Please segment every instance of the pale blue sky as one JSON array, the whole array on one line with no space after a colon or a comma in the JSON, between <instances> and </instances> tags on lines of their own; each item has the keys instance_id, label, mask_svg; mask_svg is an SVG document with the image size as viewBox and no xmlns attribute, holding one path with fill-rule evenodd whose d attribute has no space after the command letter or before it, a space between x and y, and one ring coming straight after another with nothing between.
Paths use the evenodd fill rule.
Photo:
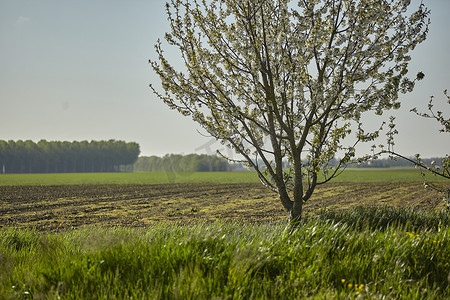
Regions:
<instances>
[{"instance_id":1,"label":"pale blue sky","mask_svg":"<svg viewBox=\"0 0 450 300\"><path fill-rule=\"evenodd\" d=\"M168 27L165 14L163 0L137 0L129 1L107 0L0 0L0 140L97 140L116 139L140 143L142 155L162 155L169 153L207 152L205 147L211 140L199 134L193 121L169 109L153 95L148 85L152 83L159 87L159 80L153 73L147 59L156 59L153 46L158 38L162 38ZM431 10L431 25L428 39L414 51L410 70L413 75L422 70L427 77L416 86L415 92L402 97L402 108L386 115L396 115L400 133L396 141L396 150L407 155L419 153L426 157L449 153L450 139L448 135L437 133L438 126L432 121L417 117L408 111L415 106L425 111L430 94L436 95L436 103L443 103L442 91L450 86L450 20L450 0L423 0ZM440 105L448 117L448 106ZM221 146L216 142L210 149ZM420 2L412 0L414 6Z\"/></svg>"}]
</instances>

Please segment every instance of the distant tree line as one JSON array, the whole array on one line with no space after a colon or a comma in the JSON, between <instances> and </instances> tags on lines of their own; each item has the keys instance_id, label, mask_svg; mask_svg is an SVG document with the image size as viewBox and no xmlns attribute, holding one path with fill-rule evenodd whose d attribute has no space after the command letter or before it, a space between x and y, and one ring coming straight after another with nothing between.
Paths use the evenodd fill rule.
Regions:
<instances>
[{"instance_id":1,"label":"distant tree line","mask_svg":"<svg viewBox=\"0 0 450 300\"><path fill-rule=\"evenodd\" d=\"M384 158L372 159L359 163L352 163L348 164L348 167L355 168L380 168L403 167L414 167L414 163L406 160L395 157L396 158ZM431 158L421 158L421 162L428 165L435 165L441 167L443 166L443 158L437 157ZM328 166L334 167L339 164L340 159L333 158L329 160ZM290 168L291 166L288 162L284 162L283 167L286 168ZM262 161L258 161L259 166L263 164ZM414 160L414 157L410 157L410 159ZM304 162L306 163L306 159Z\"/></svg>"},{"instance_id":2,"label":"distant tree line","mask_svg":"<svg viewBox=\"0 0 450 300\"><path fill-rule=\"evenodd\" d=\"M200 172L223 171L231 171L232 167L227 160L218 157L214 155L196 154L183 155L173 154L169 154L162 157L155 156L143 157L139 157L133 166L133 171L136 172Z\"/></svg>"},{"instance_id":3,"label":"distant tree line","mask_svg":"<svg viewBox=\"0 0 450 300\"><path fill-rule=\"evenodd\" d=\"M0 173L67 173L90 172L116 172L120 170L122 165L133 164L137 159L140 153L139 145L137 143L112 140L104 141L76 141L72 142L64 141L50 141L42 140L36 143L30 140L8 141L0 140Z\"/></svg>"},{"instance_id":4,"label":"distant tree line","mask_svg":"<svg viewBox=\"0 0 450 300\"><path fill-rule=\"evenodd\" d=\"M349 167L366 168L378 168L401 167L412 167L415 165L414 164L406 160L400 159L382 158L384 159L379 159L371 160L364 162L360 164L353 164ZM442 166L442 158L438 158L437 157L433 158L425 158L421 161L428 165L435 164L439 166ZM416 158L412 158L410 159L414 159Z\"/></svg>"},{"instance_id":5,"label":"distant tree line","mask_svg":"<svg viewBox=\"0 0 450 300\"><path fill-rule=\"evenodd\" d=\"M177 154L168 154L162 157L156 156L145 156L139 157L133 165L122 166L121 170L132 172L173 172L177 173L184 172L239 171L250 171L241 164L237 163L230 164L227 160L214 155L196 154L181 155ZM413 167L414 165L404 160L386 158L367 161L360 164L352 164L348 167L365 168L379 168L402 167ZM442 165L442 158L430 158L422 160L430 164L433 162L438 165ZM339 159L330 159L330 166L339 164ZM286 161L283 168L289 168L290 164ZM264 166L262 162L258 160L258 165Z\"/></svg>"}]
</instances>

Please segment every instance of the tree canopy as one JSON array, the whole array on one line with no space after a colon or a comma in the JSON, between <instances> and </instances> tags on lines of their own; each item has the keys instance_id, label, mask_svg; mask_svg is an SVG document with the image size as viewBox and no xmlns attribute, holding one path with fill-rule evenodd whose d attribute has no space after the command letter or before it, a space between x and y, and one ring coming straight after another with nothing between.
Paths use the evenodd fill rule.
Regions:
<instances>
[{"instance_id":1,"label":"tree canopy","mask_svg":"<svg viewBox=\"0 0 450 300\"><path fill-rule=\"evenodd\" d=\"M398 95L412 90L416 80L423 77L422 72L412 79L407 77L410 51L426 38L429 22L429 10L422 4L409 14L409 0L302 0L298 1L280 0L173 0L165 5L171 29L165 36L166 43L179 49L185 68L176 68L165 55L161 40L155 46L158 58L150 64L161 80L164 93L151 86L153 90L168 106L193 119L211 135L240 154L249 166L257 171L262 183L278 193L283 205L294 221L301 218L303 202L309 200L316 186L337 176L348 161L355 157L355 147L358 143L371 141L378 137L380 130L370 131L364 128L361 119L363 113L370 111L380 115L386 110L399 107ZM330 168L328 163L340 152L343 158L337 166ZM319 171L325 174L323 182L318 180ZM285 160L289 162L290 168L283 168ZM353 131L353 140L348 142Z\"/></svg>"}]
</instances>

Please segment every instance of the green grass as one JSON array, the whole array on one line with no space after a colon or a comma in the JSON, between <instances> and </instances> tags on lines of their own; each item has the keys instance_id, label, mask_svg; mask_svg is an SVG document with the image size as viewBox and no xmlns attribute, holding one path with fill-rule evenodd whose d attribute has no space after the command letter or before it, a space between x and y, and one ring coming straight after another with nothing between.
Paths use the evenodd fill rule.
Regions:
<instances>
[{"instance_id":1,"label":"green grass","mask_svg":"<svg viewBox=\"0 0 450 300\"><path fill-rule=\"evenodd\" d=\"M259 182L255 173L247 172L199 172L197 173L81 173L59 174L6 174L0 175L0 185L54 185L77 184L157 184L180 183L238 183Z\"/></svg>"},{"instance_id":2,"label":"green grass","mask_svg":"<svg viewBox=\"0 0 450 300\"><path fill-rule=\"evenodd\" d=\"M422 182L423 178L417 170L413 168L348 168L340 175L336 178L331 181L335 182ZM427 175L427 180L441 182L448 181L446 178L435 176L431 175Z\"/></svg>"},{"instance_id":3,"label":"green grass","mask_svg":"<svg viewBox=\"0 0 450 300\"><path fill-rule=\"evenodd\" d=\"M79 230L59 233L47 233L11 228L0 228L0 299L7 299L177 299L350 299L446 299L450 296L448 275L450 270L450 231L448 218L436 226L423 225L435 223L441 216L399 209L394 215L383 209L361 208L357 211L340 212L338 220L324 215L304 222L294 230L283 223L256 225L218 222L193 226L169 225L162 224L144 229L87 227ZM406 222L392 220L385 226L378 226L376 221L359 222L360 226L352 226L351 215L357 213L363 221L368 214L374 220L397 215L421 215Z\"/></svg>"},{"instance_id":4,"label":"green grass","mask_svg":"<svg viewBox=\"0 0 450 300\"><path fill-rule=\"evenodd\" d=\"M0 185L53 185L76 184L156 184L179 183L251 183L260 182L255 172L201 172L197 173L85 173L63 174L0 174ZM332 181L335 182L421 182L422 178L416 170L412 169L394 169L349 169ZM436 181L444 181L440 177L429 176L429 180Z\"/></svg>"}]
</instances>

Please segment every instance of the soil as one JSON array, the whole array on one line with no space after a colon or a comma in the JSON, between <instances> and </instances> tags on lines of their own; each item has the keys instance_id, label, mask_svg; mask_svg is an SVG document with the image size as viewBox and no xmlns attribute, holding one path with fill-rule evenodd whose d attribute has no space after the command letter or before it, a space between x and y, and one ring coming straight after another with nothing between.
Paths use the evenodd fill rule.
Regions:
<instances>
[{"instance_id":1,"label":"soil","mask_svg":"<svg viewBox=\"0 0 450 300\"><path fill-rule=\"evenodd\" d=\"M275 193L271 192L260 184L163 184L159 185L69 185L47 186L0 186L0 227L8 226L32 228L45 231L55 231L76 228L86 225L105 226L109 227L122 226L143 227L162 222L188 224L219 220L238 220L248 222L264 222L285 219L287 215ZM305 205L304 215L316 214L321 209L349 208L357 205L366 204L411 207L427 209L442 209L444 205L441 195L434 191L426 189L420 183L329 183L317 188L313 196Z\"/></svg>"}]
</instances>

